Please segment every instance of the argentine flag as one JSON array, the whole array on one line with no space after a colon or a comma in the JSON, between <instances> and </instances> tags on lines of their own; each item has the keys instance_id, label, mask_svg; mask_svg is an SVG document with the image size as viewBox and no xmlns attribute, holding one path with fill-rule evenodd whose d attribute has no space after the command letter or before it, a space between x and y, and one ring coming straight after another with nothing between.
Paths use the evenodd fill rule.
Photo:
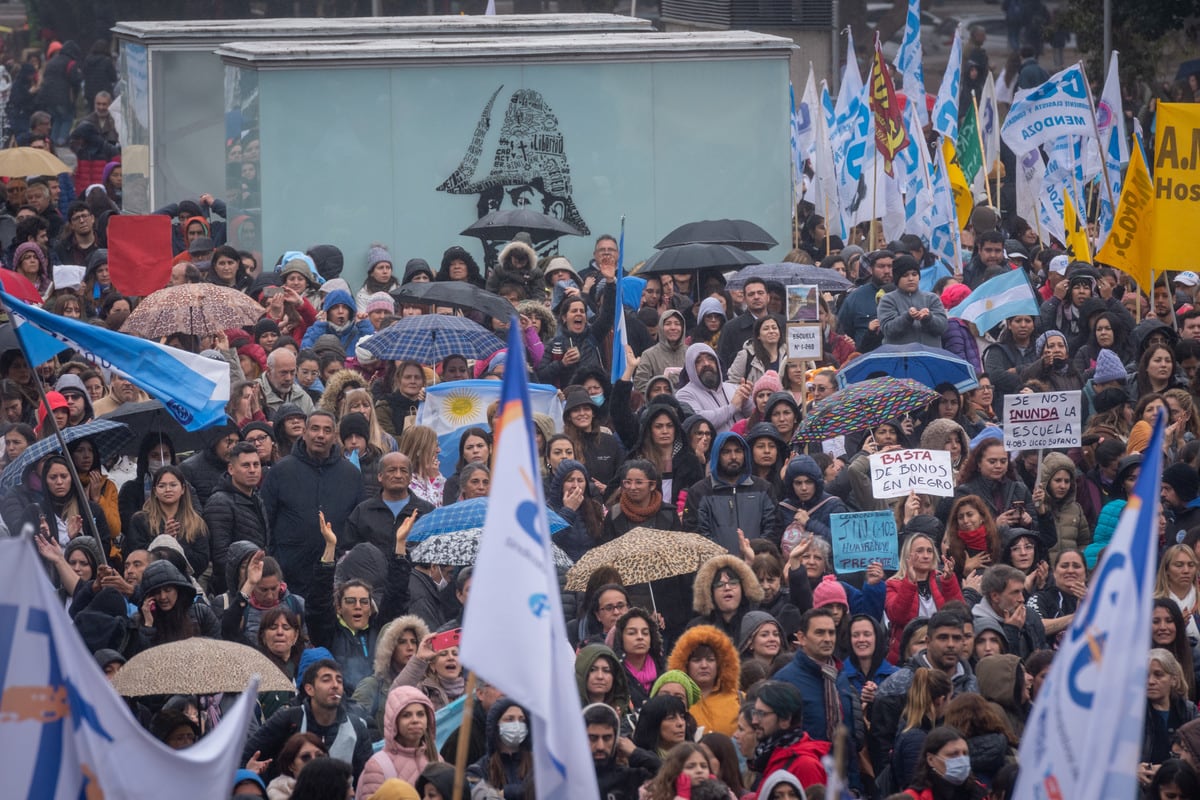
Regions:
<instances>
[{"instance_id":1,"label":"argentine flag","mask_svg":"<svg viewBox=\"0 0 1200 800\"><path fill-rule=\"evenodd\" d=\"M1015 316L1033 316L1036 320L1039 310L1033 291L1022 269L1014 269L984 282L978 287L961 303L947 312L948 316L974 323L978 331L984 332L1005 320Z\"/></svg>"},{"instance_id":2,"label":"argentine flag","mask_svg":"<svg viewBox=\"0 0 1200 800\"><path fill-rule=\"evenodd\" d=\"M453 474L458 460L458 448L463 430L470 427L488 428L487 411L490 404L500 400L502 382L493 380L465 380L443 383L427 388L424 401L417 408L416 423L433 429L438 436L441 471L447 477ZM561 431L563 404L556 387L547 385L533 384L528 387L532 413L546 413L554 422L555 431Z\"/></svg>"}]
</instances>

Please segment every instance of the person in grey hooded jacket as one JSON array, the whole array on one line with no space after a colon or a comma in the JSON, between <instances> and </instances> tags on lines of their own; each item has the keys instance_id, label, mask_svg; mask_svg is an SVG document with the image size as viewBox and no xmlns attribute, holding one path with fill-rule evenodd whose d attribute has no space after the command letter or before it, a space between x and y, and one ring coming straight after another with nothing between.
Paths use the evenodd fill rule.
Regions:
<instances>
[{"instance_id":1,"label":"person in grey hooded jacket","mask_svg":"<svg viewBox=\"0 0 1200 800\"><path fill-rule=\"evenodd\" d=\"M732 554L741 557L738 530L742 531L746 539L763 538L779 542L779 531L775 508L766 481L753 477L749 447L741 436L726 432L717 435L710 456L710 475L694 484L689 490L683 515L683 528L703 535L722 545Z\"/></svg>"},{"instance_id":2,"label":"person in grey hooded jacket","mask_svg":"<svg viewBox=\"0 0 1200 800\"><path fill-rule=\"evenodd\" d=\"M689 346L685 354L684 365L687 382L676 391L675 396L682 403L686 403L698 414L708 420L719 433L728 431L735 421L750 416L753 410L750 383L744 382L733 392L721 382L721 368L715 352L707 344L697 343Z\"/></svg>"},{"instance_id":3,"label":"person in grey hooded jacket","mask_svg":"<svg viewBox=\"0 0 1200 800\"><path fill-rule=\"evenodd\" d=\"M645 393L648 384L654 376L663 375L671 368L680 369L684 368L687 349L685 337L686 323L682 313L673 309L669 309L661 315L659 322L658 343L642 352L633 377L634 388L639 392Z\"/></svg>"},{"instance_id":4,"label":"person in grey hooded jacket","mask_svg":"<svg viewBox=\"0 0 1200 800\"><path fill-rule=\"evenodd\" d=\"M882 297L877 308L884 344L918 344L928 347L941 348L942 334L946 331L948 320L943 304L935 293L920 291L920 265L913 257L904 255L896 258L893 265L893 272L897 288Z\"/></svg>"}]
</instances>

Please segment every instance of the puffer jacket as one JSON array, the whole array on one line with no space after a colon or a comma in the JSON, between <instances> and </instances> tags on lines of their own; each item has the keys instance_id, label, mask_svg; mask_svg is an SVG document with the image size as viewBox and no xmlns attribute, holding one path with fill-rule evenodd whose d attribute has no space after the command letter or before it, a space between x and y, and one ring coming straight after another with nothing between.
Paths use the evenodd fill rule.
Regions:
<instances>
[{"instance_id":1,"label":"puffer jacket","mask_svg":"<svg viewBox=\"0 0 1200 800\"><path fill-rule=\"evenodd\" d=\"M1102 508L1098 517L1091 543L1085 549L1085 559L1089 570L1094 568L1101 554L1110 541L1120 517L1127 503L1125 499L1116 499L1105 504Z\"/></svg>"},{"instance_id":2,"label":"puffer jacket","mask_svg":"<svg viewBox=\"0 0 1200 800\"><path fill-rule=\"evenodd\" d=\"M600 311L584 328L581 333L575 334L564 330L560 319L558 334L545 343L542 359L535 369L538 382L555 386L561 389L576 382L576 376L593 369L605 370L606 357L601 353L613 326L614 308L617 302L614 284L608 283L602 295ZM581 357L574 365L563 364L563 355L573 347L578 348Z\"/></svg>"},{"instance_id":3,"label":"puffer jacket","mask_svg":"<svg viewBox=\"0 0 1200 800\"><path fill-rule=\"evenodd\" d=\"M326 334L333 334L339 341L347 355L352 355L355 351L355 347L360 337L372 335L375 331L369 320L356 320L357 306L353 297L347 290L335 289L327 294L322 304L322 310L327 312L336 305L347 305L350 310L350 319L340 331L326 320L320 320L308 327L304 334L302 341L302 348L311 348L319 336Z\"/></svg>"},{"instance_id":4,"label":"puffer jacket","mask_svg":"<svg viewBox=\"0 0 1200 800\"><path fill-rule=\"evenodd\" d=\"M1074 462L1066 455L1056 452L1049 452L1043 458L1039 480L1045 492L1047 508L1053 514L1058 537L1057 543L1050 548L1049 553L1052 560L1060 551L1086 547L1091 541L1091 528L1082 507L1076 500L1078 481L1078 473ZM1060 501L1053 500L1049 488L1049 483L1052 477L1060 471L1067 471L1071 477L1071 484L1065 497Z\"/></svg>"},{"instance_id":5,"label":"puffer jacket","mask_svg":"<svg viewBox=\"0 0 1200 800\"><path fill-rule=\"evenodd\" d=\"M431 633L429 628L419 617L409 614L395 619L383 627L376 642L374 661L374 673L360 681L353 694L353 699L363 710L373 740L378 741L384 734L385 725L384 721L389 695L389 690L398 674L393 665L393 655L401 635L410 631L416 638L418 643Z\"/></svg>"},{"instance_id":6,"label":"puffer jacket","mask_svg":"<svg viewBox=\"0 0 1200 800\"><path fill-rule=\"evenodd\" d=\"M382 602L376 612L369 617L367 627L361 631L353 631L339 619L335 605L333 584L335 565L318 561L313 569L313 586L308 601L309 614L307 622L312 645L327 647L341 666L345 691L352 695L358 683L374 673L376 648L380 631L384 625L405 611L408 603L408 586L412 565L408 558L394 554L388 557L387 583Z\"/></svg>"},{"instance_id":7,"label":"puffer jacket","mask_svg":"<svg viewBox=\"0 0 1200 800\"><path fill-rule=\"evenodd\" d=\"M212 553L213 571L209 589L214 593L224 592L229 586L226 582L227 555L233 543L239 541L249 542L259 549L267 549L270 543L269 526L261 497L257 489L248 496L235 488L230 477L227 473L222 477L203 508L203 517L208 527Z\"/></svg>"},{"instance_id":8,"label":"puffer jacket","mask_svg":"<svg viewBox=\"0 0 1200 800\"><path fill-rule=\"evenodd\" d=\"M432 703L419 689L409 686L399 686L390 690L387 697L383 728L383 748L368 760L359 777L355 796L357 800L365 800L377 791L385 781L391 778L397 778L415 786L425 767L431 763L423 747L410 748L402 746L397 740L397 718L404 709L413 704L421 705L425 709L427 720L427 736L436 740L436 724L435 713Z\"/></svg>"},{"instance_id":9,"label":"puffer jacket","mask_svg":"<svg viewBox=\"0 0 1200 800\"><path fill-rule=\"evenodd\" d=\"M215 490L227 473L228 464L225 460L217 456L214 450L215 443L202 450L198 451L180 463L179 467L193 490L193 503L196 509L204 508Z\"/></svg>"},{"instance_id":10,"label":"puffer jacket","mask_svg":"<svg viewBox=\"0 0 1200 800\"><path fill-rule=\"evenodd\" d=\"M515 283L523 287L526 298L539 300L545 297L546 289L543 271L538 267L538 257L534 248L520 240L514 240L505 245L498 255L498 263L489 275L486 282L486 289L494 293L498 291L502 284L508 282ZM512 263L512 255L520 250L526 254L527 269L519 269Z\"/></svg>"},{"instance_id":11,"label":"puffer jacket","mask_svg":"<svg viewBox=\"0 0 1200 800\"><path fill-rule=\"evenodd\" d=\"M715 653L717 660L717 675L714 690L688 709L699 726L704 726L706 731L723 733L730 736L736 729L741 699L739 658L733 641L720 630L710 625L699 625L688 630L679 638L669 657L667 666L668 670L678 670L686 673L691 654L698 646L707 645Z\"/></svg>"},{"instance_id":12,"label":"puffer jacket","mask_svg":"<svg viewBox=\"0 0 1200 800\"><path fill-rule=\"evenodd\" d=\"M946 330L942 333L942 348L952 353L971 364L978 374L982 374L982 368L978 343L966 322L956 318L949 318Z\"/></svg>"},{"instance_id":13,"label":"puffer jacket","mask_svg":"<svg viewBox=\"0 0 1200 800\"><path fill-rule=\"evenodd\" d=\"M737 532L740 527L747 539L762 538L778 542L780 530L774 504L770 498L769 488L766 482L752 476L751 450L742 438L730 432L724 432L717 435L710 454L710 475L690 487L684 510L682 528L705 536L724 546L732 555L741 556ZM741 444L744 455L742 472L733 483L719 477L719 456L722 446L732 438Z\"/></svg>"}]
</instances>

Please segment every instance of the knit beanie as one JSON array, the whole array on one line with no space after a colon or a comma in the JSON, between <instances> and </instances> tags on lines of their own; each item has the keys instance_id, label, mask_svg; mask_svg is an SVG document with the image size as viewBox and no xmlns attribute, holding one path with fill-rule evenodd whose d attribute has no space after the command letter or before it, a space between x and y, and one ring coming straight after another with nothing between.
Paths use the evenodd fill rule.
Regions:
<instances>
[{"instance_id":1,"label":"knit beanie","mask_svg":"<svg viewBox=\"0 0 1200 800\"><path fill-rule=\"evenodd\" d=\"M668 683L676 683L684 688L689 707L700 701L701 697L701 691L696 683L687 673L680 670L668 670L657 678L651 688L651 697L656 696L661 688Z\"/></svg>"},{"instance_id":2,"label":"knit beanie","mask_svg":"<svg viewBox=\"0 0 1200 800\"><path fill-rule=\"evenodd\" d=\"M278 324L273 320L268 317L263 317L256 322L253 329L253 335L256 340L265 333L273 333L279 336L280 332Z\"/></svg>"},{"instance_id":3,"label":"knit beanie","mask_svg":"<svg viewBox=\"0 0 1200 800\"><path fill-rule=\"evenodd\" d=\"M1097 356L1092 380L1094 384L1100 384L1117 381L1125 381L1127 377L1126 371L1119 357L1112 351L1108 349L1101 349Z\"/></svg>"},{"instance_id":4,"label":"knit beanie","mask_svg":"<svg viewBox=\"0 0 1200 800\"><path fill-rule=\"evenodd\" d=\"M1189 503L1200 494L1200 475L1195 468L1182 462L1178 462L1166 468L1161 475L1163 484L1170 486L1184 503Z\"/></svg>"},{"instance_id":5,"label":"knit beanie","mask_svg":"<svg viewBox=\"0 0 1200 800\"><path fill-rule=\"evenodd\" d=\"M358 435L365 439L369 439L370 427L366 417L361 413L356 412L347 414L341 418L339 426L339 438L343 440L352 435Z\"/></svg>"},{"instance_id":6,"label":"knit beanie","mask_svg":"<svg viewBox=\"0 0 1200 800\"><path fill-rule=\"evenodd\" d=\"M1036 341L1035 346L1037 356L1040 358L1043 353L1047 341L1052 337L1057 337L1061 339L1066 343L1067 337L1061 332L1055 329L1045 331Z\"/></svg>"},{"instance_id":7,"label":"knit beanie","mask_svg":"<svg viewBox=\"0 0 1200 800\"><path fill-rule=\"evenodd\" d=\"M374 245L369 248L367 256L367 271L368 273L378 264L383 262L392 263L392 257L386 248L381 245Z\"/></svg>"},{"instance_id":8,"label":"knit beanie","mask_svg":"<svg viewBox=\"0 0 1200 800\"><path fill-rule=\"evenodd\" d=\"M768 370L753 385L752 397L756 396L762 391L767 390L773 393L782 391L782 386L780 377L776 371L772 370Z\"/></svg>"},{"instance_id":9,"label":"knit beanie","mask_svg":"<svg viewBox=\"0 0 1200 800\"><path fill-rule=\"evenodd\" d=\"M958 283L946 286L943 290L940 298L944 307L948 311L957 306L965 300L970 294L971 290L966 284Z\"/></svg>"},{"instance_id":10,"label":"knit beanie","mask_svg":"<svg viewBox=\"0 0 1200 800\"><path fill-rule=\"evenodd\" d=\"M245 344L237 348L237 352L239 356L245 356L251 359L262 371L266 371L268 367L266 353L264 349L259 345L254 342L249 344Z\"/></svg>"},{"instance_id":11,"label":"knit beanie","mask_svg":"<svg viewBox=\"0 0 1200 800\"><path fill-rule=\"evenodd\" d=\"M849 605L846 592L836 575L829 574L823 577L818 586L813 589L813 607L818 608L834 604L840 604L848 608Z\"/></svg>"},{"instance_id":12,"label":"knit beanie","mask_svg":"<svg viewBox=\"0 0 1200 800\"><path fill-rule=\"evenodd\" d=\"M376 292L368 296L366 308L368 314L374 311L381 310L391 313L395 313L395 302L391 295L386 292Z\"/></svg>"}]
</instances>

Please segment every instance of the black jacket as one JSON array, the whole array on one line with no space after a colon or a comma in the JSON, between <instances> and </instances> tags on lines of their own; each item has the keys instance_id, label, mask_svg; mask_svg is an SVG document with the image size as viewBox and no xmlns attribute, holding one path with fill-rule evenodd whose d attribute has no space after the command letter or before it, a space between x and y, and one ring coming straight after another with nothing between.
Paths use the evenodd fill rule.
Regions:
<instances>
[{"instance_id":1,"label":"black jacket","mask_svg":"<svg viewBox=\"0 0 1200 800\"><path fill-rule=\"evenodd\" d=\"M437 584L426 574L414 569L409 579L408 606L407 612L421 618L431 630L439 630L449 617L440 596Z\"/></svg>"},{"instance_id":2,"label":"black jacket","mask_svg":"<svg viewBox=\"0 0 1200 800\"><path fill-rule=\"evenodd\" d=\"M270 553L279 563L292 591L309 598L313 566L318 562L324 547L324 541L320 533L318 513L322 511L335 532L341 534L350 515L364 498L363 481L358 469L343 457L340 446L335 445L323 460L309 455L305 441L300 439L291 454L278 461L267 474L261 494L271 532Z\"/></svg>"},{"instance_id":3,"label":"black jacket","mask_svg":"<svg viewBox=\"0 0 1200 800\"><path fill-rule=\"evenodd\" d=\"M267 549L270 540L268 523L262 499L257 489L247 496L235 488L227 472L213 491L203 510L203 515L209 531L213 569L209 588L214 595L228 590L225 579L227 555L231 544L236 541L247 541L262 549Z\"/></svg>"},{"instance_id":4,"label":"black jacket","mask_svg":"<svg viewBox=\"0 0 1200 800\"><path fill-rule=\"evenodd\" d=\"M165 526L160 526L159 530L151 530L145 511L138 511L132 518L124 536L123 551L128 552L140 549L149 549L150 542L165 531ZM210 564L210 536L204 535L199 537L192 543L180 537L178 541L195 576L201 576Z\"/></svg>"},{"instance_id":5,"label":"black jacket","mask_svg":"<svg viewBox=\"0 0 1200 800\"><path fill-rule=\"evenodd\" d=\"M361 503L352 511L338 540L338 554L340 555L362 542L374 544L385 554L393 552L395 547L395 533L401 522L416 513L422 516L434 510L433 506L410 492L408 503L395 516L380 497L372 498Z\"/></svg>"},{"instance_id":6,"label":"black jacket","mask_svg":"<svg viewBox=\"0 0 1200 800\"><path fill-rule=\"evenodd\" d=\"M545 345L543 357L536 369L536 375L539 382L562 388L575 382L575 376L585 371L595 369L604 370L605 361L602 355L603 345L613 326L613 308L617 300L615 296L615 284L609 283L603 293L600 311L578 336L561 330L561 320L559 333ZM579 347L580 359L573 365L565 365L562 361L563 354L572 347Z\"/></svg>"},{"instance_id":7,"label":"black jacket","mask_svg":"<svg viewBox=\"0 0 1200 800\"><path fill-rule=\"evenodd\" d=\"M193 454L178 465L193 490L193 499L197 508L204 508L212 494L227 473L228 464L225 460L217 457L211 448L206 448Z\"/></svg>"},{"instance_id":8,"label":"black jacket","mask_svg":"<svg viewBox=\"0 0 1200 800\"><path fill-rule=\"evenodd\" d=\"M318 725L313 718L310 701L306 698L301 704L280 709L265 721L247 740L240 763L245 763L258 751L262 759L270 758L276 760L280 750L289 738L302 730L313 733L322 739L327 750L336 740L341 725L348 721L352 724L354 733L356 737L351 765L354 776L359 775L373 754L373 749L365 721L359 716L348 711L345 705L340 708L335 723L327 728Z\"/></svg>"},{"instance_id":9,"label":"black jacket","mask_svg":"<svg viewBox=\"0 0 1200 800\"><path fill-rule=\"evenodd\" d=\"M82 55L76 42L67 41L59 51L46 62L41 85L37 92L36 103L38 108L54 112L70 106L72 102L72 92L81 89L83 78L81 59Z\"/></svg>"},{"instance_id":10,"label":"black jacket","mask_svg":"<svg viewBox=\"0 0 1200 800\"><path fill-rule=\"evenodd\" d=\"M333 584L335 569L334 564L317 563L313 570L313 586L307 603L309 636L314 645L327 647L341 666L346 693L352 694L359 681L373 674L376 641L380 630L385 624L406 612L408 604L409 580L412 565L408 558L392 554L388 560L387 582L382 602L377 612L370 617L367 628L356 633L340 622L335 609Z\"/></svg>"}]
</instances>

